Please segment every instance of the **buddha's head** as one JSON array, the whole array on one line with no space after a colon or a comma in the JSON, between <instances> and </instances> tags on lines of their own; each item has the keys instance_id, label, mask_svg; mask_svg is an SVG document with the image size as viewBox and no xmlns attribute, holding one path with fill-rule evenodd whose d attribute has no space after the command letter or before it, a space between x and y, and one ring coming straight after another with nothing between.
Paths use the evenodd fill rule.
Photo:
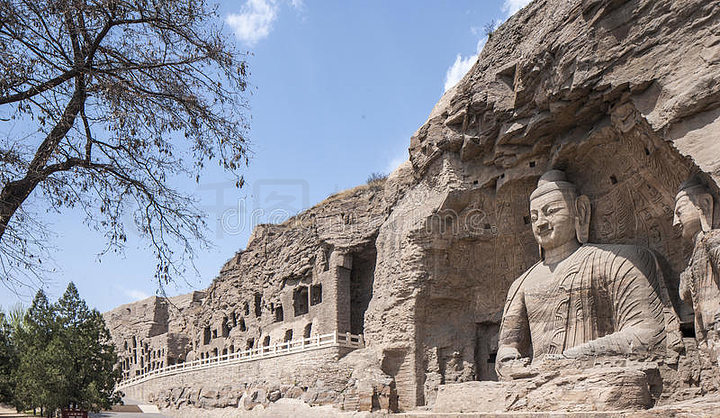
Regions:
<instances>
[{"instance_id":1,"label":"buddha's head","mask_svg":"<svg viewBox=\"0 0 720 418\"><path fill-rule=\"evenodd\" d=\"M550 250L557 248L574 240L579 243L587 242L589 231L590 209L589 199L585 196L579 196L573 183L567 181L564 172L557 170L551 170L542 175L538 182L538 186L530 196L530 213L532 224L532 228L535 238L542 250Z\"/></svg>"},{"instance_id":2,"label":"buddha's head","mask_svg":"<svg viewBox=\"0 0 720 418\"><path fill-rule=\"evenodd\" d=\"M712 195L707 187L698 177L693 177L682 184L678 193L675 199L675 207L673 225L682 227L682 237L688 240L692 240L701 232L708 232L712 227L714 203Z\"/></svg>"}]
</instances>

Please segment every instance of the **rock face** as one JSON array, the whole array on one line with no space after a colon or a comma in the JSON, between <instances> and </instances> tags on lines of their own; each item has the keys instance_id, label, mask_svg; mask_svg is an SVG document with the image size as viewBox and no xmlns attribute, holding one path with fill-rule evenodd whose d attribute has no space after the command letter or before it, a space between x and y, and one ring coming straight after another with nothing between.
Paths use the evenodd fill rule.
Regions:
<instances>
[{"instance_id":1,"label":"rock face","mask_svg":"<svg viewBox=\"0 0 720 418\"><path fill-rule=\"evenodd\" d=\"M474 67L459 84L445 94L410 141L410 159L383 182L343 192L280 225L259 225L246 248L225 265L186 327L188 361L320 332L363 333L367 347L345 360L351 374L368 373L354 384L367 395L347 404L349 409L377 409L378 392L403 411L423 406L445 409L470 391L482 391L505 410L571 409L568 399L591 408L645 408L717 392L717 361L695 349L693 309L679 299L678 286L690 254L673 225L674 198L680 184L694 172L705 178L713 198L717 200L720 165L720 0L535 0L494 31ZM553 367L512 385L521 398L509 404L499 394L498 383L467 384L475 380L498 380L494 370L503 305L512 282L540 258L530 226L528 199L542 172L561 168L589 200L591 211L589 243L622 244L649 248L659 263L671 303L680 320L686 351L672 363L663 359L618 365L589 364L589 372L549 372ZM267 386L261 394L243 397L249 403L299 391ZM628 405L618 395L617 387L631 387L634 392ZM720 205L715 204L715 223L720 219ZM602 387L598 398L588 390ZM523 392L527 384L540 389Z\"/></svg>"},{"instance_id":2,"label":"rock face","mask_svg":"<svg viewBox=\"0 0 720 418\"><path fill-rule=\"evenodd\" d=\"M640 367L608 367L585 369L578 369L567 366L563 369L547 370L536 376L511 382L497 382L483 381L441 386L437 398L433 411L440 413L462 412L467 413L488 413L513 411L529 411L542 412L555 411L580 412L634 410L649 408L654 404L648 381L648 372ZM648 370L657 371L657 369L645 366Z\"/></svg>"},{"instance_id":3,"label":"rock face","mask_svg":"<svg viewBox=\"0 0 720 418\"><path fill-rule=\"evenodd\" d=\"M155 298L120 307L106 314L116 343L124 355L121 362L125 377L161 370L163 366L199 360L210 365L222 356L250 350L270 355L286 342L306 339L305 346L319 336L332 339L332 333L363 335L366 309L373 293L374 268L376 259L375 238L391 207L400 195L405 177L395 175L330 197L319 205L279 225L260 225L254 230L246 248L228 261L210 287L200 295L186 295L168 300ZM303 352L226 367L214 368L158 379L121 389L129 396L152 401L166 407L222 408L231 405L250 409L257 405L267 405L281 398L299 398L311 405L334 405L349 410L397 409L397 397L392 379L381 370L379 356L370 348L349 354L343 347ZM172 333L177 327L164 307L176 299L194 300L192 307L180 315L188 324L179 334ZM184 338L178 351L169 347L180 334ZM141 357L134 357L136 344Z\"/></svg>"},{"instance_id":4,"label":"rock face","mask_svg":"<svg viewBox=\"0 0 720 418\"><path fill-rule=\"evenodd\" d=\"M384 360L394 366L401 406L432 404L439 384L485 377L491 363L500 313L510 284L540 257L529 225L528 198L540 174L552 168L562 168L591 201L590 242L605 244L632 244L651 248L660 260L672 299L687 331L693 315L679 300L676 289L687 257L672 225L674 196L680 183L699 167L717 182L717 141L720 92L718 78L718 1L534 1L493 33L473 69L455 88L447 92L411 140L410 158L417 181L398 203L379 233L375 286L390 291L376 292L367 314L366 341L384 348ZM388 321L396 324L397 333L385 333Z\"/></svg>"},{"instance_id":5,"label":"rock face","mask_svg":"<svg viewBox=\"0 0 720 418\"><path fill-rule=\"evenodd\" d=\"M124 378L130 378L152 370L182 362L190 349L189 341L192 319L196 314L205 294L201 292L193 292L188 294L170 298L152 297L134 303L126 304L104 314L104 318L109 327L113 341L117 349L120 365Z\"/></svg>"},{"instance_id":6,"label":"rock face","mask_svg":"<svg viewBox=\"0 0 720 418\"><path fill-rule=\"evenodd\" d=\"M391 379L383 374L376 363L376 356L369 355L362 350L352 351L332 347L299 354L278 357L241 364L184 373L154 380L122 389L128 398L145 400L172 411L186 407L208 409L234 407L241 411L250 410L259 405L266 407L282 399L299 399L312 406L333 405L341 409L368 411L375 409L391 410Z\"/></svg>"},{"instance_id":7,"label":"rock face","mask_svg":"<svg viewBox=\"0 0 720 418\"><path fill-rule=\"evenodd\" d=\"M332 332L363 334L364 314L372 294L375 260L375 237L395 199L386 193L385 181L379 181L331 197L319 205L279 225L259 225L253 232L246 249L236 254L222 269L218 277L208 289L201 313L195 319L196 334L192 337L195 357L216 355L232 346L236 350L269 345L294 339Z\"/></svg>"}]
</instances>

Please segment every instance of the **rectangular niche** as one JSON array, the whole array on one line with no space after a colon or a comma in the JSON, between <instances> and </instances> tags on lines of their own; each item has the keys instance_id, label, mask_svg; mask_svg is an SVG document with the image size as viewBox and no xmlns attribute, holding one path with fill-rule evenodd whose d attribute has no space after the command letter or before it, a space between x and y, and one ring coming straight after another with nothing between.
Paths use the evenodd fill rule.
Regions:
<instances>
[{"instance_id":1,"label":"rectangular niche","mask_svg":"<svg viewBox=\"0 0 720 418\"><path fill-rule=\"evenodd\" d=\"M275 322L281 322L284 320L284 316L283 307L281 306L277 306L275 309Z\"/></svg>"},{"instance_id":2,"label":"rectangular niche","mask_svg":"<svg viewBox=\"0 0 720 418\"><path fill-rule=\"evenodd\" d=\"M309 309L309 294L307 286L298 286L293 292L293 298L294 316L299 316L308 313Z\"/></svg>"},{"instance_id":3,"label":"rectangular niche","mask_svg":"<svg viewBox=\"0 0 720 418\"><path fill-rule=\"evenodd\" d=\"M321 303L322 301L322 284L315 284L317 285L312 285L310 289L310 305L313 306Z\"/></svg>"},{"instance_id":4,"label":"rectangular niche","mask_svg":"<svg viewBox=\"0 0 720 418\"><path fill-rule=\"evenodd\" d=\"M262 313L262 295L259 293L255 293L254 298L254 307L255 315L256 317L260 317Z\"/></svg>"}]
</instances>

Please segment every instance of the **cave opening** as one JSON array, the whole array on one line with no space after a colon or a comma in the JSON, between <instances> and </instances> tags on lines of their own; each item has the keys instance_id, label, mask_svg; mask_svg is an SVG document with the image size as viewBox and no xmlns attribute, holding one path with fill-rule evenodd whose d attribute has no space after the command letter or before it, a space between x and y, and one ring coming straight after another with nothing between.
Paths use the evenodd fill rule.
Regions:
<instances>
[{"instance_id":1,"label":"cave opening","mask_svg":"<svg viewBox=\"0 0 720 418\"><path fill-rule=\"evenodd\" d=\"M475 347L475 360L476 380L483 381L497 381L498 379L495 369L496 358L498 349L498 344L499 324L495 323L485 322L476 324Z\"/></svg>"},{"instance_id":2,"label":"cave opening","mask_svg":"<svg viewBox=\"0 0 720 418\"><path fill-rule=\"evenodd\" d=\"M300 286L293 291L293 300L294 316L298 316L303 315L308 313L309 309L309 292L307 286Z\"/></svg>"},{"instance_id":3,"label":"cave opening","mask_svg":"<svg viewBox=\"0 0 720 418\"><path fill-rule=\"evenodd\" d=\"M353 334L362 334L364 330L365 313L372 298L374 277L377 254L374 240L360 251L352 254L352 268L350 278L350 332Z\"/></svg>"}]
</instances>

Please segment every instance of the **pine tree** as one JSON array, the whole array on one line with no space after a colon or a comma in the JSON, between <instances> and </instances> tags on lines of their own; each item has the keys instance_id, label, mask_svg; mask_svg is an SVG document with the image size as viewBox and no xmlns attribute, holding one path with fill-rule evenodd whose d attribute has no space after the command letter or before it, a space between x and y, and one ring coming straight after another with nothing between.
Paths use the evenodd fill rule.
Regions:
<instances>
[{"instance_id":1,"label":"pine tree","mask_svg":"<svg viewBox=\"0 0 720 418\"><path fill-rule=\"evenodd\" d=\"M89 309L85 301L81 299L75 285L71 282L57 304L50 305L42 289L38 292L21 325L16 327L12 341L17 358L17 368L13 370L9 379L11 383L8 401L19 409L39 409L49 416L58 409L72 407L93 411L105 409L120 401L119 395L114 393L114 388L120 377L120 371L116 368L117 356L103 317L97 310ZM4 333L0 327L0 361L4 359L3 343ZM0 362L0 397L3 394L3 369Z\"/></svg>"},{"instance_id":2,"label":"pine tree","mask_svg":"<svg viewBox=\"0 0 720 418\"><path fill-rule=\"evenodd\" d=\"M68 355L64 351L61 343L57 337L58 326L54 307L50 305L43 291L39 290L26 314L24 323L17 333L18 367L13 378L16 382L14 404L18 409L39 408L48 414L62 406L62 395L64 391L63 371L67 366Z\"/></svg>"},{"instance_id":3,"label":"pine tree","mask_svg":"<svg viewBox=\"0 0 720 418\"><path fill-rule=\"evenodd\" d=\"M14 343L12 339L12 326L4 312L0 312L0 403L12 403L14 398L14 385L13 376L17 363L17 358L18 354Z\"/></svg>"},{"instance_id":4,"label":"pine tree","mask_svg":"<svg viewBox=\"0 0 720 418\"><path fill-rule=\"evenodd\" d=\"M64 351L70 354L70 366L66 372L67 383L65 397L65 404L79 407L83 409L96 411L102 408L108 408L119 400L113 392L121 373L115 367L117 360L114 346L111 342L110 335L102 316L97 310L90 310L80 297L75 285L71 282L57 305L59 333L64 344Z\"/></svg>"}]
</instances>

